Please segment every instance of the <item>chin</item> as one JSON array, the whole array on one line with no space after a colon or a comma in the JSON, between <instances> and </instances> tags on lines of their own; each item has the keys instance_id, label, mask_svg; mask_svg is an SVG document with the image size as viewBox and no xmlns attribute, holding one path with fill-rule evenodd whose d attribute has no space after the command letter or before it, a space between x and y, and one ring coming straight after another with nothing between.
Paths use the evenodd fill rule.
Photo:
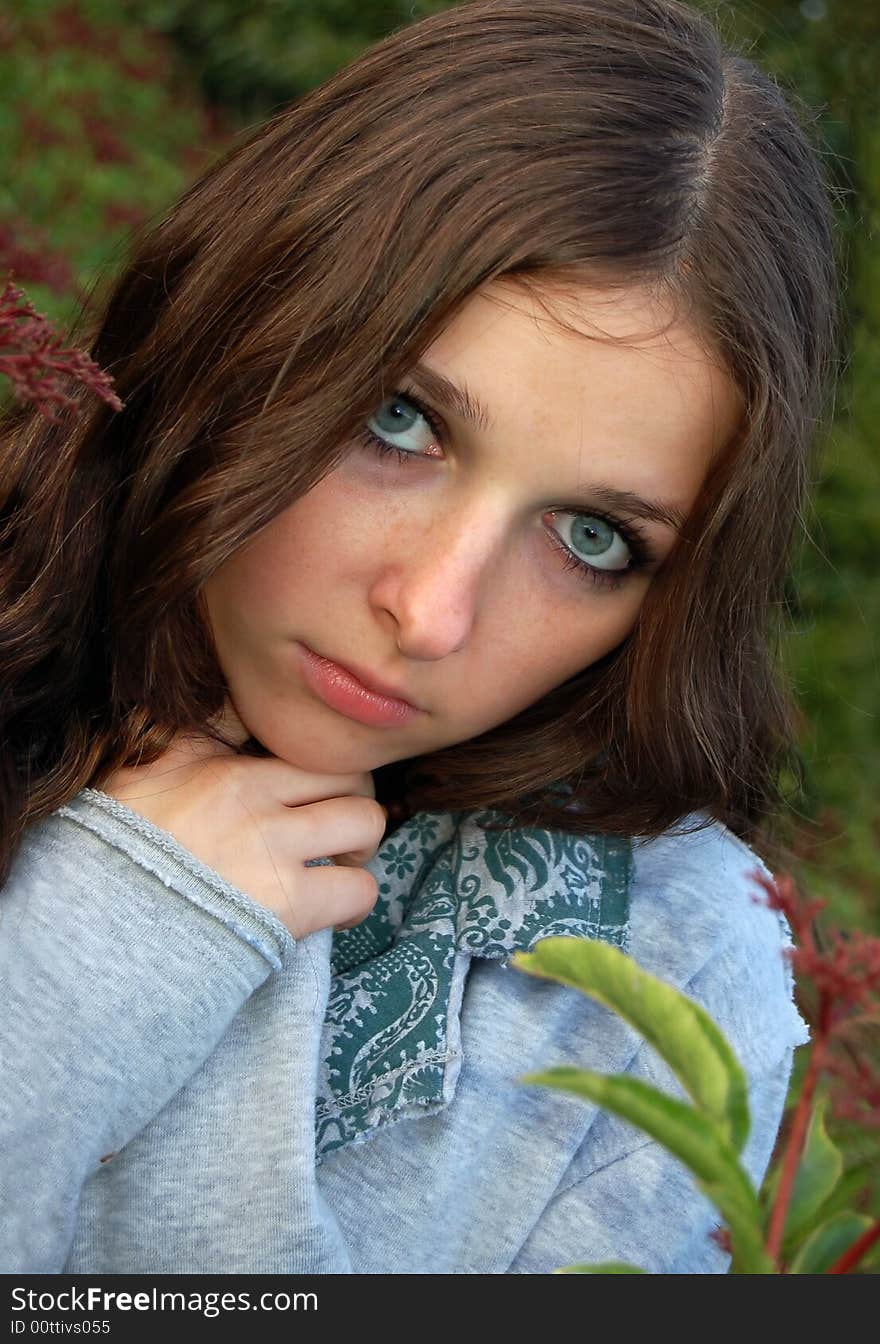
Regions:
<instances>
[{"instance_id":1,"label":"chin","mask_svg":"<svg viewBox=\"0 0 880 1344\"><path fill-rule=\"evenodd\" d=\"M292 742L288 732L276 733L268 730L264 733L252 732L248 740L255 748L253 754L273 757L306 773L320 775L364 774L385 763L386 758L376 751L371 752L362 745L334 744L327 733L321 741L313 741L306 737Z\"/></svg>"}]
</instances>

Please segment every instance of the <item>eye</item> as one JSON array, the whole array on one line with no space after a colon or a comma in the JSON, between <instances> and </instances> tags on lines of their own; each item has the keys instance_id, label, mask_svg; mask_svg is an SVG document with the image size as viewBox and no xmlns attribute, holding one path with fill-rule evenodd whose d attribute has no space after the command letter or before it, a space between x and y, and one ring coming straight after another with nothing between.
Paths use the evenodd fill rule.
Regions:
<instances>
[{"instance_id":1,"label":"eye","mask_svg":"<svg viewBox=\"0 0 880 1344\"><path fill-rule=\"evenodd\" d=\"M634 560L633 549L619 528L612 525L609 520L596 516L568 514L555 514L565 520L560 535L577 560L591 568L620 574L630 568Z\"/></svg>"},{"instance_id":2,"label":"eye","mask_svg":"<svg viewBox=\"0 0 880 1344\"><path fill-rule=\"evenodd\" d=\"M365 437L370 444L380 452L396 453L401 460L414 456L436 456L425 450L431 448L441 436L441 426L436 417L410 394L397 392L384 400L374 414L367 419Z\"/></svg>"},{"instance_id":3,"label":"eye","mask_svg":"<svg viewBox=\"0 0 880 1344\"><path fill-rule=\"evenodd\" d=\"M547 517L564 519L561 530L551 529L547 534L566 568L575 570L580 577L595 587L613 588L625 581L635 570L654 562L652 549L635 522L554 509ZM443 457L443 447L448 437L443 421L413 393L398 390L385 399L365 422L357 440L380 457L395 457L401 465L412 465L422 459L435 460Z\"/></svg>"}]
</instances>

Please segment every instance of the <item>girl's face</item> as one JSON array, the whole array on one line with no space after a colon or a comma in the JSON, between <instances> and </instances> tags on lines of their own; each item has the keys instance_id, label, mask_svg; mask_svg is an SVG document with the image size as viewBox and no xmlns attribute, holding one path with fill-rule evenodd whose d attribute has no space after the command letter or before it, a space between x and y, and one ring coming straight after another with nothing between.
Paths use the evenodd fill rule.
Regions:
<instances>
[{"instance_id":1,"label":"girl's face","mask_svg":"<svg viewBox=\"0 0 880 1344\"><path fill-rule=\"evenodd\" d=\"M553 294L554 310L579 331L566 331L537 300L499 280L477 292L368 420L365 429L386 447L356 441L338 466L229 559L206 584L203 592L230 698L221 723L237 743L252 734L274 755L306 771L358 773L470 739L509 719L616 647L631 631L648 586L676 542L676 522L691 510L713 456L738 428L742 402L728 374L711 362L687 327L653 335L667 315L639 290L616 296L586 289ZM391 724L364 723L312 677L304 647L409 700L416 712ZM586 338L592 322L599 332L627 340L617 347Z\"/></svg>"}]
</instances>

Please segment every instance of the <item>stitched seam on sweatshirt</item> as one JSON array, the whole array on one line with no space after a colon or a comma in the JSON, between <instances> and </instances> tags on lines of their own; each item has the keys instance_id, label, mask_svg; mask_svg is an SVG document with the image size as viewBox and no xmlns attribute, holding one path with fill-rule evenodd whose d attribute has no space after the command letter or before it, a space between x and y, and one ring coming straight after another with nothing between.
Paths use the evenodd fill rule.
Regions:
<instances>
[{"instance_id":1,"label":"stitched seam on sweatshirt","mask_svg":"<svg viewBox=\"0 0 880 1344\"><path fill-rule=\"evenodd\" d=\"M227 881L222 875L205 863L174 836L156 825L148 819L111 796L92 789L85 789L86 801L99 810L112 816L126 828L135 831L156 846L190 874L215 891L226 896L239 907L266 925L274 934L273 915L248 895ZM56 810L60 813L94 830L87 818L65 805ZM278 920L279 927L287 933L285 926ZM107 840L117 848L120 842Z\"/></svg>"},{"instance_id":2,"label":"stitched seam on sweatshirt","mask_svg":"<svg viewBox=\"0 0 880 1344\"><path fill-rule=\"evenodd\" d=\"M225 917L215 910L209 908L193 895L182 892L170 882L168 874L150 863L148 859L133 852L122 844L107 837L104 832L84 817L62 805L57 810L58 814L96 835L106 844L121 853L160 881L181 900L188 902L205 915L228 929L260 955L274 970L278 970L282 963L280 953L266 946L267 938L275 938L274 929L268 928L262 937L241 928L234 922L231 916ZM231 886L226 891L215 882L206 882L218 894L224 895L231 900L234 895L236 907L244 907L242 899ZM204 880L198 871L189 869L191 875Z\"/></svg>"},{"instance_id":3,"label":"stitched seam on sweatshirt","mask_svg":"<svg viewBox=\"0 0 880 1344\"><path fill-rule=\"evenodd\" d=\"M578 1186L588 1183L593 1177L604 1172L618 1163L624 1161L645 1148L655 1144L655 1140L647 1139L626 1152L608 1160L585 1176L579 1177L554 1195L552 1203Z\"/></svg>"}]
</instances>

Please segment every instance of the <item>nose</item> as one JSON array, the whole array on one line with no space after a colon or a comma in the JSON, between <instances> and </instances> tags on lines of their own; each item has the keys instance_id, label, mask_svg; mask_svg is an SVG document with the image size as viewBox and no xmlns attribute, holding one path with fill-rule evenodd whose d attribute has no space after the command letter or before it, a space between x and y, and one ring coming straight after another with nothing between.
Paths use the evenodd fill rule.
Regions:
<instances>
[{"instance_id":1,"label":"nose","mask_svg":"<svg viewBox=\"0 0 880 1344\"><path fill-rule=\"evenodd\" d=\"M381 572L373 586L370 598L374 607L390 614L395 622L395 639L402 654L417 660L438 660L465 647L484 603L491 577L499 562L505 524L498 508L494 522L485 501L473 506L451 510L444 518L396 529L392 554L386 552Z\"/></svg>"}]
</instances>

